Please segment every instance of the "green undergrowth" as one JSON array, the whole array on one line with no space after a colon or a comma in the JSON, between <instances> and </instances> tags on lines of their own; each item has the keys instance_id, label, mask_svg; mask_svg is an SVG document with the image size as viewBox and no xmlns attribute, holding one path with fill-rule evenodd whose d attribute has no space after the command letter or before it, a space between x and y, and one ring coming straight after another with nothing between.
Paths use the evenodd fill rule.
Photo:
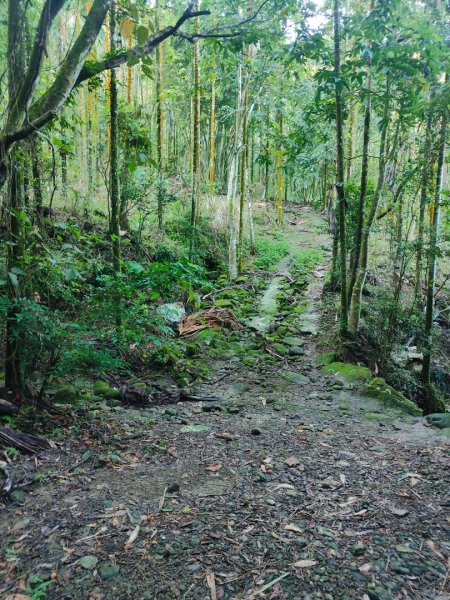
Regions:
<instances>
[{"instance_id":1,"label":"green undergrowth","mask_svg":"<svg viewBox=\"0 0 450 600\"><path fill-rule=\"evenodd\" d=\"M254 256L253 264L256 269L263 270L272 271L276 269L279 263L289 252L289 246L283 235L281 234L276 237L257 237L255 241L255 258Z\"/></svg>"}]
</instances>

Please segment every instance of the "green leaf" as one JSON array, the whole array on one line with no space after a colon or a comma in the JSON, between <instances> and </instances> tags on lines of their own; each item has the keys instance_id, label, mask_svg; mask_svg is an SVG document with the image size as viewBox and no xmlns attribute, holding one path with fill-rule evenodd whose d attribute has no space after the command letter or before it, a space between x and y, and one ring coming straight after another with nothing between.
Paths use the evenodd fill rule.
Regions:
<instances>
[{"instance_id":1,"label":"green leaf","mask_svg":"<svg viewBox=\"0 0 450 600\"><path fill-rule=\"evenodd\" d=\"M9 272L8 275L14 287L18 287L18 283L19 283L17 275L11 272Z\"/></svg>"},{"instance_id":2,"label":"green leaf","mask_svg":"<svg viewBox=\"0 0 450 600\"><path fill-rule=\"evenodd\" d=\"M148 28L142 25L140 25L135 29L135 34L137 41L139 45L143 45L147 40L150 32Z\"/></svg>"}]
</instances>

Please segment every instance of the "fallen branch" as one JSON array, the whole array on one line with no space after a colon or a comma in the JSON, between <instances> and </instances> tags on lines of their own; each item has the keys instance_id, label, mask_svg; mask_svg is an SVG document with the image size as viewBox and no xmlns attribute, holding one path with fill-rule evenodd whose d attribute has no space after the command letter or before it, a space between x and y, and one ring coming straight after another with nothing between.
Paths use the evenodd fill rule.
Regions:
<instances>
[{"instance_id":1,"label":"fallen branch","mask_svg":"<svg viewBox=\"0 0 450 600\"><path fill-rule=\"evenodd\" d=\"M43 438L33 435L15 431L5 427L0 427L0 447L4 448L13 447L17 449L33 453L50 448L51 446L49 441Z\"/></svg>"}]
</instances>

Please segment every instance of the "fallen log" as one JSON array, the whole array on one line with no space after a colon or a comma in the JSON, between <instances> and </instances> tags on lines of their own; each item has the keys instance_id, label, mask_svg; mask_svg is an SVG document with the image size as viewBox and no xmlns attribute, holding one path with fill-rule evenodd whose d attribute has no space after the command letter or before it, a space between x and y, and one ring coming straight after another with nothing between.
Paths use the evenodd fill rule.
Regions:
<instances>
[{"instance_id":1,"label":"fallen log","mask_svg":"<svg viewBox=\"0 0 450 600\"><path fill-rule=\"evenodd\" d=\"M29 452L34 453L47 449L51 447L49 441L43 438L30 434L15 431L5 427L0 427L0 447L4 448L13 447L17 449Z\"/></svg>"},{"instance_id":2,"label":"fallen log","mask_svg":"<svg viewBox=\"0 0 450 600\"><path fill-rule=\"evenodd\" d=\"M0 398L0 415L4 415L11 416L16 415L18 411L18 407L14 404L4 399Z\"/></svg>"}]
</instances>

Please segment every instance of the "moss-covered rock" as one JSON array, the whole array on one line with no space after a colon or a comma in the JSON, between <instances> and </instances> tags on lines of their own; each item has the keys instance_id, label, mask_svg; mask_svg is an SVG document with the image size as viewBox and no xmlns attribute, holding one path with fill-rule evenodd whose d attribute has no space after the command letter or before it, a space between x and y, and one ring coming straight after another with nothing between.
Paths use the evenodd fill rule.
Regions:
<instances>
[{"instance_id":1,"label":"moss-covered rock","mask_svg":"<svg viewBox=\"0 0 450 600\"><path fill-rule=\"evenodd\" d=\"M100 380L96 380L98 381L95 381L93 387L93 391L94 395L99 396L106 396L110 390L110 385L106 382Z\"/></svg>"},{"instance_id":2,"label":"moss-covered rock","mask_svg":"<svg viewBox=\"0 0 450 600\"><path fill-rule=\"evenodd\" d=\"M413 402L405 397L402 393L396 390L391 386L381 377L375 377L365 383L363 393L367 396L373 398L382 402L385 406L389 406L397 408L411 415L420 415L422 412L418 406Z\"/></svg>"},{"instance_id":3,"label":"moss-covered rock","mask_svg":"<svg viewBox=\"0 0 450 600\"><path fill-rule=\"evenodd\" d=\"M319 357L315 359L315 365L318 367L324 367L329 365L332 363L336 362L336 354L332 352L327 352L329 353L324 353L319 356Z\"/></svg>"},{"instance_id":4,"label":"moss-covered rock","mask_svg":"<svg viewBox=\"0 0 450 600\"><path fill-rule=\"evenodd\" d=\"M53 399L55 403L60 404L74 404L78 402L80 398L76 390L70 387L63 387L58 389L57 389L54 395Z\"/></svg>"},{"instance_id":5,"label":"moss-covered rock","mask_svg":"<svg viewBox=\"0 0 450 600\"><path fill-rule=\"evenodd\" d=\"M97 379L93 386L93 392L95 396L100 396L112 399L117 399L121 398L121 392L118 388L113 388L106 382Z\"/></svg>"},{"instance_id":6,"label":"moss-covered rock","mask_svg":"<svg viewBox=\"0 0 450 600\"><path fill-rule=\"evenodd\" d=\"M323 372L334 374L338 379L347 383L362 383L369 379L372 375L370 369L362 366L340 362L332 362L323 368Z\"/></svg>"},{"instance_id":7,"label":"moss-covered rock","mask_svg":"<svg viewBox=\"0 0 450 600\"><path fill-rule=\"evenodd\" d=\"M444 412L442 413L435 413L427 415L426 419L430 425L437 427L441 429L450 428L450 412Z\"/></svg>"}]
</instances>

